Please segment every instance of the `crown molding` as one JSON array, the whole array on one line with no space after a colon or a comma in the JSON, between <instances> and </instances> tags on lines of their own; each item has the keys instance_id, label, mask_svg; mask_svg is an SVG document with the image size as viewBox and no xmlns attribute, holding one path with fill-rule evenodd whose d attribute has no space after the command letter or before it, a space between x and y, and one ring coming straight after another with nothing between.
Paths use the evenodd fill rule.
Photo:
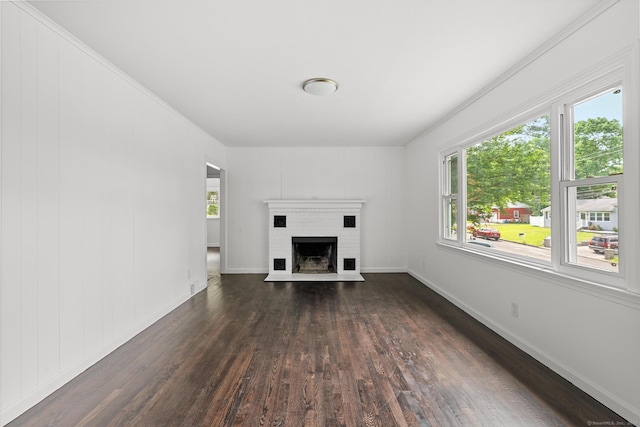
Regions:
<instances>
[{"instance_id":1,"label":"crown molding","mask_svg":"<svg viewBox=\"0 0 640 427\"><path fill-rule=\"evenodd\" d=\"M475 94L444 115L439 119L430 125L407 145L408 146L413 144L424 135L428 134L460 113L469 107L505 82L539 58L548 52L612 7L621 0L602 0L595 6L575 20L561 31L526 56Z\"/></svg>"},{"instance_id":2,"label":"crown molding","mask_svg":"<svg viewBox=\"0 0 640 427\"><path fill-rule=\"evenodd\" d=\"M42 12L26 0L10 0L6 2L14 5L32 17L86 55L108 70L128 84L164 108L199 133L224 145L214 137L186 117L161 98L132 77L102 56L71 33Z\"/></svg>"}]
</instances>

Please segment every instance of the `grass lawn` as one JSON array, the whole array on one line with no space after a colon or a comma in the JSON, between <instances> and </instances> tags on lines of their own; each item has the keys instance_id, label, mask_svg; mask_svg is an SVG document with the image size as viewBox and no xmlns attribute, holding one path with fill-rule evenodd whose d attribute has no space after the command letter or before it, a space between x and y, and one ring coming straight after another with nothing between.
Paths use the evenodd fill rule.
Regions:
<instances>
[{"instance_id":1,"label":"grass lawn","mask_svg":"<svg viewBox=\"0 0 640 427\"><path fill-rule=\"evenodd\" d=\"M492 224L481 224L484 226L497 229L500 231L502 240L510 241L520 243L524 243L533 246L543 246L543 239L551 234L550 228L532 226L528 224L516 224L512 223L508 224ZM594 234L594 233L580 231L578 234L578 242L589 241ZM524 234L524 238L520 236L522 232Z\"/></svg>"}]
</instances>

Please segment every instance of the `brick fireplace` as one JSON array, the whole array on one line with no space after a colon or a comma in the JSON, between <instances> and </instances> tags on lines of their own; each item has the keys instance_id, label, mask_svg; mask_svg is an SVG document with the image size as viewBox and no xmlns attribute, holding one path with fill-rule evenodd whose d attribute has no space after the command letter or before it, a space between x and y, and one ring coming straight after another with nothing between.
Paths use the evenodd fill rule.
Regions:
<instances>
[{"instance_id":1,"label":"brick fireplace","mask_svg":"<svg viewBox=\"0 0 640 427\"><path fill-rule=\"evenodd\" d=\"M360 272L360 215L364 200L267 200L269 215L269 274L264 281L365 281Z\"/></svg>"}]
</instances>

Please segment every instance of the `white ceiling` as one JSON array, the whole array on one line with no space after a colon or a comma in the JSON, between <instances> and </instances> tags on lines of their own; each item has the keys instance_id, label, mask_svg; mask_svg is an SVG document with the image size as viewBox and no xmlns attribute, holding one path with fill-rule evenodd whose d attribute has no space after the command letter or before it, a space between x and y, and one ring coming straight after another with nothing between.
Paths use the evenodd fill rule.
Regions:
<instances>
[{"instance_id":1,"label":"white ceiling","mask_svg":"<svg viewBox=\"0 0 640 427\"><path fill-rule=\"evenodd\" d=\"M403 146L600 2L593 0L309 0L49 0L29 2L225 145L230 146ZM317 77L331 78L340 84L337 92L324 98L302 92L302 81Z\"/></svg>"}]
</instances>

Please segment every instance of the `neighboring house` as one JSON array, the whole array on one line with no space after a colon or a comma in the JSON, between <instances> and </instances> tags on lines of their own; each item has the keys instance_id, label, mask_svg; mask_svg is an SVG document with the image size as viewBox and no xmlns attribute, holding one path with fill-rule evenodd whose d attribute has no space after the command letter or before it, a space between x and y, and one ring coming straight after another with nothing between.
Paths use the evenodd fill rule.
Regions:
<instances>
[{"instance_id":1,"label":"neighboring house","mask_svg":"<svg viewBox=\"0 0 640 427\"><path fill-rule=\"evenodd\" d=\"M611 231L617 230L618 224L618 202L617 198L603 198L599 199L585 199L576 201L576 223L578 229L587 228L590 226L600 227L602 230ZM545 227L551 227L551 207L547 207L541 210L543 214Z\"/></svg>"},{"instance_id":2,"label":"neighboring house","mask_svg":"<svg viewBox=\"0 0 640 427\"><path fill-rule=\"evenodd\" d=\"M507 207L502 209L496 206L492 207L492 215L488 222L497 223L515 222L518 223L528 223L532 212L529 206L523 203L508 203Z\"/></svg>"}]
</instances>

